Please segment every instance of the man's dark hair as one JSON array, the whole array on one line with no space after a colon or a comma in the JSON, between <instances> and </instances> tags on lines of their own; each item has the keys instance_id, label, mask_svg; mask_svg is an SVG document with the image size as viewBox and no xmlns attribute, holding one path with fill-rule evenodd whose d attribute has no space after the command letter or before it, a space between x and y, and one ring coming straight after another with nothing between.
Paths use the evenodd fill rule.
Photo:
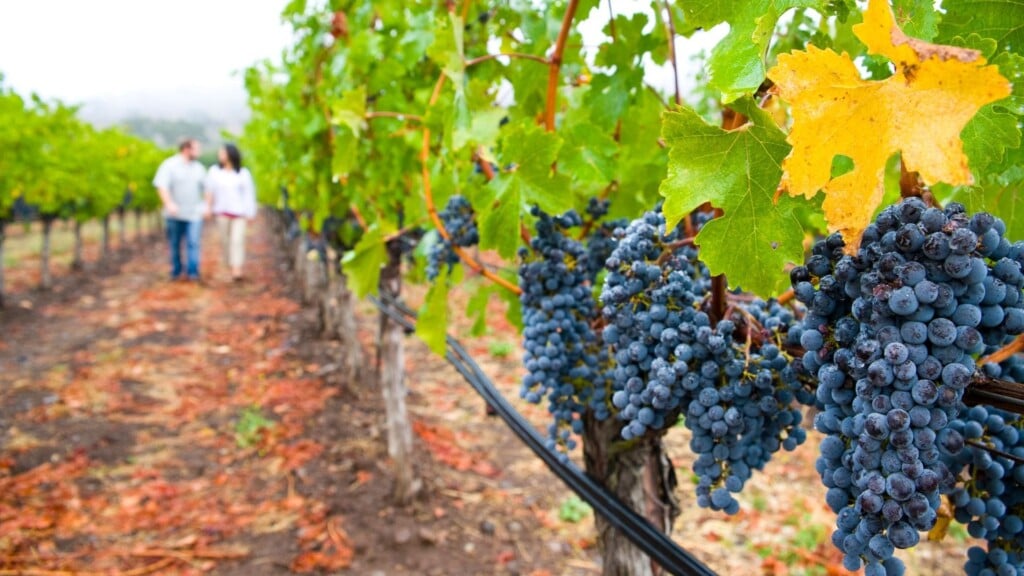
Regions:
<instances>
[{"instance_id":1,"label":"man's dark hair","mask_svg":"<svg viewBox=\"0 0 1024 576\"><path fill-rule=\"evenodd\" d=\"M236 145L232 143L228 143L224 145L225 152L233 167L236 172L240 171L242 167L242 157L240 152Z\"/></svg>"},{"instance_id":2,"label":"man's dark hair","mask_svg":"<svg viewBox=\"0 0 1024 576\"><path fill-rule=\"evenodd\" d=\"M179 144L178 151L184 151L185 149L193 147L193 146L196 141L194 138L187 138L182 140Z\"/></svg>"}]
</instances>

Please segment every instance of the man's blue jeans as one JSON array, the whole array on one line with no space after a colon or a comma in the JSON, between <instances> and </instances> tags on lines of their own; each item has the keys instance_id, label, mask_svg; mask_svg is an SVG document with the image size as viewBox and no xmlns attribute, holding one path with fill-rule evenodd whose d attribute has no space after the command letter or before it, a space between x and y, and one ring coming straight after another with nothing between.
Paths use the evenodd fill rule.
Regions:
<instances>
[{"instance_id":1,"label":"man's blue jeans","mask_svg":"<svg viewBox=\"0 0 1024 576\"><path fill-rule=\"evenodd\" d=\"M182 275L183 269L181 258L181 244L184 239L186 245L187 275L190 279L199 279L200 240L202 227L202 221L192 221L167 218L166 223L167 236L170 246L171 273L172 279L177 279Z\"/></svg>"}]
</instances>

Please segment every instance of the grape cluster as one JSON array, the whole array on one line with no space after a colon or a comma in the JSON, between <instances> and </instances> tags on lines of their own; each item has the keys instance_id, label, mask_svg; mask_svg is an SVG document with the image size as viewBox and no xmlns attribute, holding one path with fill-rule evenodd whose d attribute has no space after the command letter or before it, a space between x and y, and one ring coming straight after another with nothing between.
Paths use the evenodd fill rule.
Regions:
<instances>
[{"instance_id":1,"label":"grape cluster","mask_svg":"<svg viewBox=\"0 0 1024 576\"><path fill-rule=\"evenodd\" d=\"M452 247L466 248L476 245L479 241L479 236L474 209L467 199L460 195L453 195L449 199L444 209L438 214L449 235L448 239L441 238L429 251L427 268L426 272L428 280L434 281L440 274L443 265L447 265L450 273L453 266L459 262L459 256Z\"/></svg>"},{"instance_id":2,"label":"grape cluster","mask_svg":"<svg viewBox=\"0 0 1024 576\"><path fill-rule=\"evenodd\" d=\"M975 406L963 411L960 417L950 423L951 441L955 443L943 454L953 472L957 474L970 469L970 480L950 493L956 521L966 524L970 536L987 540L987 550L977 547L970 548L965 569L967 576L990 574L1002 576L1016 576L1024 572L1024 465L1009 456L1024 458L1024 419L991 407Z\"/></svg>"},{"instance_id":3,"label":"grape cluster","mask_svg":"<svg viewBox=\"0 0 1024 576\"><path fill-rule=\"evenodd\" d=\"M699 455L693 467L700 480L696 491L699 506L735 513L740 507L733 494L740 491L754 469L761 469L773 453L782 448L793 449L807 438L800 426L801 413L792 406L798 391L804 400L811 400L778 344L786 340L788 329L794 320L792 313L776 303L753 302L745 312L743 327L728 318L714 326L699 306L710 285L708 272L697 260L695 249L680 242L680 230L666 230L664 217L658 212L649 212L619 232L619 243L607 261L608 272L601 294L606 325L601 336L613 353L612 404L625 424L620 435L628 441L672 424L680 414L686 414L685 424L692 432L691 448ZM742 342L734 341L746 334Z\"/></svg>"},{"instance_id":4,"label":"grape cluster","mask_svg":"<svg viewBox=\"0 0 1024 576\"><path fill-rule=\"evenodd\" d=\"M600 222L591 231L586 240L585 267L592 284L596 282L599 274L604 269L607 259L612 253L617 245L615 231L620 228L625 228L630 222L624 218L601 222L601 219L607 215L609 207L609 201L591 198L586 211L587 216L594 222Z\"/></svg>"},{"instance_id":5,"label":"grape cluster","mask_svg":"<svg viewBox=\"0 0 1024 576\"><path fill-rule=\"evenodd\" d=\"M537 217L536 234L531 240L529 249L521 249L519 275L524 327L524 362L527 372L522 382L521 396L531 403L539 403L546 397L554 422L549 428L550 449L560 445L571 449L576 445L571 435L582 433L583 422L581 418L596 389L605 389L600 383L603 374L599 367L602 356L599 343L591 325L597 316L597 308L590 288L588 272L579 264L585 257L585 248L581 243L566 234L567 230L580 226L581 220L577 212L571 211L561 216L549 216L534 207L533 214Z\"/></svg>"},{"instance_id":6,"label":"grape cluster","mask_svg":"<svg viewBox=\"0 0 1024 576\"><path fill-rule=\"evenodd\" d=\"M818 243L806 265L793 270L795 296L808 307L799 340L806 351L796 368L818 377L817 401L821 409L814 426L825 435L817 468L827 489L826 502L838 515L833 541L845 554L844 566L853 571L865 564L867 574L902 574L903 566L892 552L917 544L920 530L929 530L935 523L940 491L952 488L954 476L940 456L940 443L956 443L945 430L958 413L963 392L975 373L974 354L1022 330L1019 263L1005 257L1012 251L1002 222L983 212L968 218L962 205L953 203L944 212L913 198L883 211L864 233L856 256L843 255L843 240L834 235Z\"/></svg>"}]
</instances>

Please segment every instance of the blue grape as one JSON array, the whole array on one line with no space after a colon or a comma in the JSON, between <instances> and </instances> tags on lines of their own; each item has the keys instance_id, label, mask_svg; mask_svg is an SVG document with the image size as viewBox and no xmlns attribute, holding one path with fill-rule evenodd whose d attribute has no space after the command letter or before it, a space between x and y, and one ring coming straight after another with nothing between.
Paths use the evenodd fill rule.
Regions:
<instances>
[{"instance_id":1,"label":"blue grape","mask_svg":"<svg viewBox=\"0 0 1024 576\"><path fill-rule=\"evenodd\" d=\"M440 274L443 266L447 265L449 272L459 261L459 257L452 246L463 248L474 246L479 242L479 235L474 211L472 205L462 195L453 195L449 199L444 209L438 214L449 235L448 239L441 239L432 246L428 254L427 275L428 280L435 280Z\"/></svg>"}]
</instances>

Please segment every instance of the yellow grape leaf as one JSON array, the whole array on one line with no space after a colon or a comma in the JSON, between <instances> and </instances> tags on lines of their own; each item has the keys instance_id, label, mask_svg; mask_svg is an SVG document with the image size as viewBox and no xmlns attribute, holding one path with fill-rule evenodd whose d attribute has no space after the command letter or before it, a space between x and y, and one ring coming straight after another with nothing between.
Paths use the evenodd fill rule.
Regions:
<instances>
[{"instance_id":1,"label":"yellow grape leaf","mask_svg":"<svg viewBox=\"0 0 1024 576\"><path fill-rule=\"evenodd\" d=\"M858 249L861 234L883 197L886 160L899 151L907 170L919 172L925 183L970 184L971 178L959 133L982 106L1010 95L1010 85L994 65L985 66L986 61L978 51L929 43L906 36L897 26L887 0L870 0L863 22L854 27L854 32L872 53L888 57L895 65L895 74L882 81L863 80L850 56L816 48L779 55L777 64L769 73L779 95L791 105L793 124L787 140L794 148L783 164L783 186L791 195L811 198L821 189L827 194L822 206L831 231L842 232L849 252ZM833 158L840 154L852 158L855 169L831 180Z\"/></svg>"}]
</instances>

